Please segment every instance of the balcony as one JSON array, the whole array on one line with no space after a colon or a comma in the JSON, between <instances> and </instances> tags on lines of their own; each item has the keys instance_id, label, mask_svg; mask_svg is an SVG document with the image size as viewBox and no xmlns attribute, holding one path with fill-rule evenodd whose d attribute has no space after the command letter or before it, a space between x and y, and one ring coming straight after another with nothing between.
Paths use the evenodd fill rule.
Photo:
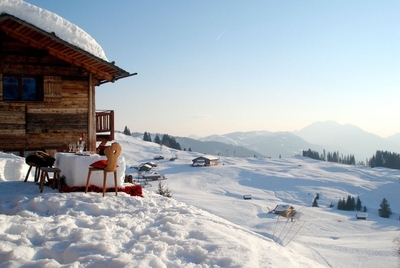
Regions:
<instances>
[{"instance_id":1,"label":"balcony","mask_svg":"<svg viewBox=\"0 0 400 268\"><path fill-rule=\"evenodd\" d=\"M114 111L112 110L106 110L102 111L96 111L96 141L105 142L114 140L114 133L115 135L114 126Z\"/></svg>"}]
</instances>

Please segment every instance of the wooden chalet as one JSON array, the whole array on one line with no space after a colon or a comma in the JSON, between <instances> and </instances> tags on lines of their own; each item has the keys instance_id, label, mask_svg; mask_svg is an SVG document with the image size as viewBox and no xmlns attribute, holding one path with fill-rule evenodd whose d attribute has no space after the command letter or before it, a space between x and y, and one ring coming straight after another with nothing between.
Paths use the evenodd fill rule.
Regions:
<instances>
[{"instance_id":1,"label":"wooden chalet","mask_svg":"<svg viewBox=\"0 0 400 268\"><path fill-rule=\"evenodd\" d=\"M109 62L61 39L54 33L47 32L31 24L12 15L1 13L0 19L0 151L11 152L23 156L29 151L38 150L65 150L69 143L77 141L83 132L89 150L95 150L97 141L107 142L114 139L114 111L96 111L95 98L95 87L108 82L114 82L119 79L134 75L116 66L113 62Z\"/></svg>"},{"instance_id":2,"label":"wooden chalet","mask_svg":"<svg viewBox=\"0 0 400 268\"><path fill-rule=\"evenodd\" d=\"M214 166L218 165L218 162L219 158L214 156L206 155L195 158L195 159L192 160L192 166Z\"/></svg>"},{"instance_id":3,"label":"wooden chalet","mask_svg":"<svg viewBox=\"0 0 400 268\"><path fill-rule=\"evenodd\" d=\"M278 214L284 217L289 218L293 217L296 213L296 211L293 206L286 204L279 204L274 208L273 213Z\"/></svg>"}]
</instances>

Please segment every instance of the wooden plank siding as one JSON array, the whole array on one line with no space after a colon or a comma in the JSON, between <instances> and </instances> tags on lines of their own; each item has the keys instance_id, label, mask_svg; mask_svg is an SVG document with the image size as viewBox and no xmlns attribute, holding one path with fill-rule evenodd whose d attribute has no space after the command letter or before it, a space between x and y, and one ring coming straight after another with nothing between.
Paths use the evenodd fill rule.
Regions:
<instances>
[{"instance_id":1,"label":"wooden plank siding","mask_svg":"<svg viewBox=\"0 0 400 268\"><path fill-rule=\"evenodd\" d=\"M96 141L111 141L114 137L114 111L109 111L105 114L96 112L95 97L95 87L137 74L127 72L101 56L95 55L58 37L57 35L10 14L2 13L0 17L0 151L18 151L21 155L28 151L67 148L67 144L78 140L82 133L85 133L87 148L92 151L96 150ZM8 100L3 99L3 75L14 79L7 80L8 85L15 87L7 95ZM22 83L24 77L36 87L36 92L31 85L29 95L23 94ZM97 136L96 129L101 129L102 133L101 139Z\"/></svg>"},{"instance_id":2,"label":"wooden plank siding","mask_svg":"<svg viewBox=\"0 0 400 268\"><path fill-rule=\"evenodd\" d=\"M95 109L93 99L95 82L89 81L92 77L89 72L60 60L52 56L46 50L39 50L4 35L1 33L0 57L0 151L22 151L55 149L64 148L69 143L77 141L82 133L90 139L88 143L91 151L95 149L96 143L95 128L89 126L89 116ZM43 86L43 101L3 101L2 74L17 75L25 75L41 77Z\"/></svg>"},{"instance_id":3,"label":"wooden plank siding","mask_svg":"<svg viewBox=\"0 0 400 268\"><path fill-rule=\"evenodd\" d=\"M24 104L14 104L0 103L0 150L4 150L3 148L7 148L10 150L19 150L25 147L26 139L26 113Z\"/></svg>"}]
</instances>

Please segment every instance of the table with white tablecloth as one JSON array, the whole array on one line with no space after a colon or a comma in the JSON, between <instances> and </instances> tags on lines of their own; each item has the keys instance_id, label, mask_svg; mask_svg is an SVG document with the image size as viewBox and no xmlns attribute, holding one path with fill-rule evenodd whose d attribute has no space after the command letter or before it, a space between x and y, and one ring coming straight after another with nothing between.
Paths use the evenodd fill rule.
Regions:
<instances>
[{"instance_id":1,"label":"table with white tablecloth","mask_svg":"<svg viewBox=\"0 0 400 268\"><path fill-rule=\"evenodd\" d=\"M73 153L56 153L55 157L56 159L55 166L61 170L61 176L65 176L65 182L69 187L80 186L86 186L86 183L88 174L88 170L91 164L99 160L105 160L108 158L106 156L102 156L98 154L80 155ZM117 164L118 164L117 173L117 187L123 187L125 176L125 160L123 156L119 156ZM91 176L90 185L94 185L99 187L103 187L103 171L94 171ZM106 188L110 188L115 187L114 180L114 176L112 172L107 174Z\"/></svg>"}]
</instances>

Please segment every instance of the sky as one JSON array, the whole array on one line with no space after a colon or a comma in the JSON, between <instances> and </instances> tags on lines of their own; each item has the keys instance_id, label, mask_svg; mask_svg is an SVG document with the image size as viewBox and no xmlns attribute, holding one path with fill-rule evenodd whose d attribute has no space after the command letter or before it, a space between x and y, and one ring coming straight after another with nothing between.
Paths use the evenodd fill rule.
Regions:
<instances>
[{"instance_id":1,"label":"sky","mask_svg":"<svg viewBox=\"0 0 400 268\"><path fill-rule=\"evenodd\" d=\"M351 124L382 137L386 137L400 132L398 101L400 97L400 34L396 27L400 24L400 3L396 1L203 1L141 1L121 0L116 3L104 0L62 1L28 0L27 2L55 13L80 27L95 39L104 50L109 61L115 61L117 66L139 75L99 86L96 90L97 109L113 109L116 114L116 129L123 130L126 125L132 132L162 133L177 136L224 134L237 131L267 130L272 132L299 130L317 121L335 121L341 124Z\"/></svg>"},{"instance_id":2,"label":"sky","mask_svg":"<svg viewBox=\"0 0 400 268\"><path fill-rule=\"evenodd\" d=\"M131 196L120 190L117 197L112 190L103 197L100 192L62 192L45 185L42 194L34 182L32 172L27 182L23 182L28 168L24 158L0 152L0 267L152 267L156 268L175 267L235 267L283 267L329 267L398 268L400 263L399 249L400 245L400 187L398 170L360 166L351 166L299 157L279 158L265 158L221 157L217 167L190 167L191 160L200 155L196 152L178 151L120 133L116 133L116 140L123 148L120 158L127 164L125 173L118 173L119 180L130 173L136 181L139 175L133 167L149 161L155 162L158 166L153 170L165 175L167 179L160 182L172 193L172 199L157 195L158 182L154 181L143 187L143 197ZM349 196L358 197L367 209L367 220L358 220L355 216L361 212L337 210L336 205L338 200ZM272 213L276 205L292 205L296 211L293 221ZM378 212L382 199L386 198L393 214L388 218L380 218ZM97 156L78 156L77 159L83 158L97 160ZM67 174L66 180L69 185L76 180ZM157 161L152 158L161 154L167 159ZM317 207L310 206L318 193ZM57 164L64 160L56 154ZM169 161L170 156L177 156L176 161ZM63 167L61 175L69 173ZM251 196L245 201L243 195Z\"/></svg>"}]
</instances>

